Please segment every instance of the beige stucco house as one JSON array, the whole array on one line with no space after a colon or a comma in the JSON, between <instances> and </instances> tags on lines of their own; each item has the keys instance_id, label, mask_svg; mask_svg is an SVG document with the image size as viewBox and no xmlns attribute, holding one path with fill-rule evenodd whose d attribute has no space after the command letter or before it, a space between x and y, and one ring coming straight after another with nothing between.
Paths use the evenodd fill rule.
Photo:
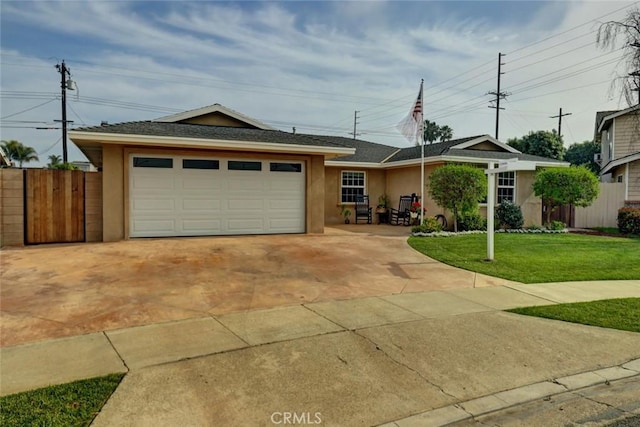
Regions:
<instances>
[{"instance_id":1,"label":"beige stucco house","mask_svg":"<svg viewBox=\"0 0 640 427\"><path fill-rule=\"evenodd\" d=\"M237 112L217 104L151 121L130 122L77 129L69 132L70 138L102 173L102 241L112 241L140 237L290 233L322 233L325 225L341 223L340 205L352 203L356 194L368 194L374 207L381 194L388 194L392 207L403 194L420 193L420 147L398 148L356 139L290 133L279 131ZM427 179L431 171L446 163L469 163L484 169L488 163L514 158L533 161L540 167L568 165L556 160L526 155L487 135L452 140L425 146L425 172ZM497 203L508 198L522 207L527 224L539 224L541 220L541 201L533 195L532 185L534 172L502 173L497 179ZM425 203L430 216L444 211L427 198Z\"/></svg>"},{"instance_id":2,"label":"beige stucco house","mask_svg":"<svg viewBox=\"0 0 640 427\"><path fill-rule=\"evenodd\" d=\"M624 183L625 189L625 205L640 207L640 104L623 110L598 112L596 116L596 128L595 139L601 143L600 163L602 167L600 174L602 182L615 182Z\"/></svg>"}]
</instances>

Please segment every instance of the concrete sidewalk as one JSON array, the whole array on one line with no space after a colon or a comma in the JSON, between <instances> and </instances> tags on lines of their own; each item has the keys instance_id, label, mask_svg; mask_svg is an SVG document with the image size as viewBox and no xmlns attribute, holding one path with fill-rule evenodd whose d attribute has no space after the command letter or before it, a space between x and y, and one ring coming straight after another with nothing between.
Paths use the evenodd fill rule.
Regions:
<instances>
[{"instance_id":1,"label":"concrete sidewalk","mask_svg":"<svg viewBox=\"0 0 640 427\"><path fill-rule=\"evenodd\" d=\"M361 298L205 317L111 331L0 349L0 395L115 372L130 372L95 421L95 425L271 425L277 413L319 414L325 425L375 425L393 422L399 425L425 425L430 416L440 417L451 408L455 416L482 414L533 399L611 380L640 374L640 334L559 322L501 312L506 308L623 297L640 297L640 280L612 282L583 282L485 287Z\"/></svg>"}]
</instances>

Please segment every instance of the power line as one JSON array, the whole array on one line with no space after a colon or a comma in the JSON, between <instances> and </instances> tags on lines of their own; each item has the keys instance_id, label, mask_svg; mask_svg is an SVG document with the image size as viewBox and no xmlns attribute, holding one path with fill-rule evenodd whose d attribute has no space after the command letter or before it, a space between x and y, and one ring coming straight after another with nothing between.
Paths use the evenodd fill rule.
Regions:
<instances>
[{"instance_id":1,"label":"power line","mask_svg":"<svg viewBox=\"0 0 640 427\"><path fill-rule=\"evenodd\" d=\"M45 105L56 100L56 98L47 101L43 103L26 109L0 118L0 120L2 120L30 111Z\"/></svg>"}]
</instances>

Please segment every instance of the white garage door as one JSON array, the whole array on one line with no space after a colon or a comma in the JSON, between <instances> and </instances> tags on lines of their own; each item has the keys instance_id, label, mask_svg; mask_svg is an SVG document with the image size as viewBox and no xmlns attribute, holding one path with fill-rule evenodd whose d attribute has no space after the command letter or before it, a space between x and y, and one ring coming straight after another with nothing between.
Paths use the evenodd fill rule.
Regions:
<instances>
[{"instance_id":1,"label":"white garage door","mask_svg":"<svg viewBox=\"0 0 640 427\"><path fill-rule=\"evenodd\" d=\"M137 237L297 233L305 232L305 171L303 162L282 160L208 158L189 156L169 156L142 154L132 154L130 158L130 237Z\"/></svg>"}]
</instances>

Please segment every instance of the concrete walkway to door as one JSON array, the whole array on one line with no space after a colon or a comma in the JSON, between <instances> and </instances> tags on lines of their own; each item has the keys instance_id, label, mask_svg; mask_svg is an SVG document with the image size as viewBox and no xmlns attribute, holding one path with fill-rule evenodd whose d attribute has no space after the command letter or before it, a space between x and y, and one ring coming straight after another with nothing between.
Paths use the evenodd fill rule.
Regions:
<instances>
[{"instance_id":1,"label":"concrete walkway to door","mask_svg":"<svg viewBox=\"0 0 640 427\"><path fill-rule=\"evenodd\" d=\"M423 256L406 245L409 227L353 224L326 229L325 235L288 235L147 239L137 239L112 243L47 245L1 250L0 294L1 346L10 346L115 329L265 308L370 296L381 296L411 292L503 285L509 282L450 267Z\"/></svg>"}]
</instances>

